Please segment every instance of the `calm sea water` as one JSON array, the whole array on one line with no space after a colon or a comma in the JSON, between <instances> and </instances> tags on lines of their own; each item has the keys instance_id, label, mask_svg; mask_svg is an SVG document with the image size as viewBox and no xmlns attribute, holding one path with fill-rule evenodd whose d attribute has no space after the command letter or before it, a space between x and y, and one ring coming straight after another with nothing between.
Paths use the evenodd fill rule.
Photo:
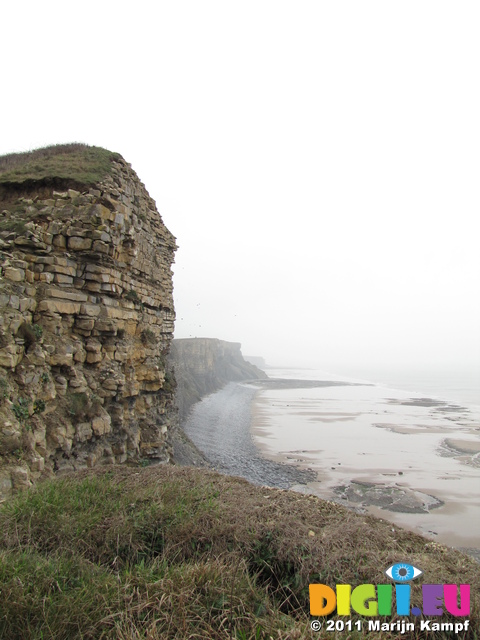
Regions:
<instances>
[{"instance_id":1,"label":"calm sea water","mask_svg":"<svg viewBox=\"0 0 480 640\"><path fill-rule=\"evenodd\" d=\"M342 366L323 368L291 368L277 367L266 370L270 377L287 377L305 379L322 379L374 383L381 386L405 390L413 393L447 401L473 405L475 409L480 410L480 364L476 367L448 367L443 368L401 367L392 368L368 367L350 367Z\"/></svg>"}]
</instances>

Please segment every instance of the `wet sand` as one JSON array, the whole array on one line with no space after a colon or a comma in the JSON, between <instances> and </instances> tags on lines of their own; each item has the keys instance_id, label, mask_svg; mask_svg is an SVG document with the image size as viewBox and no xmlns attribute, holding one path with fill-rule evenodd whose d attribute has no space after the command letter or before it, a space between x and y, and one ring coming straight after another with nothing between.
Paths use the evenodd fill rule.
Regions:
<instances>
[{"instance_id":1,"label":"wet sand","mask_svg":"<svg viewBox=\"0 0 480 640\"><path fill-rule=\"evenodd\" d=\"M299 468L285 463L281 460L275 460L263 457L253 442L250 430L252 401L259 388L238 383L229 383L225 388L204 398L195 404L184 425L184 431L215 469L222 473L243 477L255 484L289 489L292 485L300 484L304 485L316 479L316 473L311 470Z\"/></svg>"},{"instance_id":2,"label":"wet sand","mask_svg":"<svg viewBox=\"0 0 480 640\"><path fill-rule=\"evenodd\" d=\"M317 495L378 516L452 546L480 549L480 416L472 414L468 408L432 398L418 397L411 393L374 386L336 386L299 389L259 389L254 402L252 414L252 432L255 443L267 458L317 471L317 479L295 489Z\"/></svg>"},{"instance_id":3,"label":"wet sand","mask_svg":"<svg viewBox=\"0 0 480 640\"><path fill-rule=\"evenodd\" d=\"M448 545L471 550L480 555L480 417L469 412L467 408L426 398L415 398L408 392L387 390L373 385L356 385L335 381L309 381L304 387L302 382L282 379L230 384L195 405L184 427L186 433L215 469L223 473L240 476L256 484L292 489L335 501L359 512L367 512Z\"/></svg>"}]
</instances>

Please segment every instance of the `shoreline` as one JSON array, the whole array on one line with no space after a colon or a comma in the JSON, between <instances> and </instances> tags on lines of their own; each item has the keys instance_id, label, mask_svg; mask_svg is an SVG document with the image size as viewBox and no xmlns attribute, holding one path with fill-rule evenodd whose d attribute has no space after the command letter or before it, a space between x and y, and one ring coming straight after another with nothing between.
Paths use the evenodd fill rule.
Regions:
<instances>
[{"instance_id":1,"label":"shoreline","mask_svg":"<svg viewBox=\"0 0 480 640\"><path fill-rule=\"evenodd\" d=\"M408 481L408 472L380 466L371 466L367 472L348 462L327 460L328 446L314 449L301 448L300 439L297 447L275 452L274 434L270 426L272 417L261 411L262 398L273 391L292 389L286 378L280 382L270 379L227 384L223 389L204 398L194 406L184 426L185 433L205 457L212 468L223 474L242 477L254 484L292 490L301 493L311 493L325 500L333 501L358 513L365 513L425 536L431 540L462 550L480 561L479 537L449 533L436 526L436 513L449 520L468 517L463 505L453 501L448 492L430 490L428 484L416 484ZM332 411L328 409L321 417L323 426L330 434L333 427L346 424L347 420L360 414L349 411ZM367 385L338 382L309 381L308 389L339 393L348 386L353 391ZM313 411L303 411L287 402L288 410L300 413L303 419L313 420L318 414L318 407ZM416 432L396 433L397 437L419 437L427 429L424 424ZM386 436L394 433L389 422L376 430ZM304 381L294 380L293 389L305 389ZM285 406L275 408L285 419ZM436 429L440 436L447 435L440 429ZM450 439L458 445L457 438Z\"/></svg>"},{"instance_id":2,"label":"shoreline","mask_svg":"<svg viewBox=\"0 0 480 640\"><path fill-rule=\"evenodd\" d=\"M300 469L288 464L264 458L256 447L250 434L251 410L253 398L258 388L242 383L230 382L220 390L205 397L194 405L185 423L183 430L205 457L213 469L225 474L242 477L255 484L287 489L296 484L306 484L316 479L316 473L308 469Z\"/></svg>"},{"instance_id":3,"label":"shoreline","mask_svg":"<svg viewBox=\"0 0 480 640\"><path fill-rule=\"evenodd\" d=\"M251 433L257 447L266 458L314 469L318 475L316 481L292 489L312 493L323 499L334 501L361 512L371 514L442 543L464 550L480 560L479 536L467 533L458 524L458 517L470 521L469 531L476 530L471 514L479 515L478 504L473 485L478 478L480 443L478 439L478 428L465 407L426 397L415 398L413 393L404 391L405 399L388 398L389 407L383 407L384 415L391 411L393 415L382 423L376 422L380 410L366 412L349 410L349 402L342 402L336 391L328 395L305 393L308 398L293 393L282 396L259 389L252 404ZM375 448L369 449L361 437L379 438L378 449L390 442L385 433L390 433L398 439L392 441L391 449L396 455L421 448L425 448L425 469L412 452L412 464L407 466L382 460ZM338 430L348 434L347 421L355 424L343 452L338 447ZM421 425L405 411L435 412ZM319 443L303 438L302 429L308 434L313 424L317 430ZM470 481L470 496L460 489ZM393 390L378 388L385 398ZM372 427L378 428L384 435L372 435ZM321 435L329 435L329 442L321 442ZM288 440L281 440L288 428L290 432ZM438 448L432 448L432 441L438 437ZM291 437L292 430L296 432L296 438Z\"/></svg>"}]
</instances>

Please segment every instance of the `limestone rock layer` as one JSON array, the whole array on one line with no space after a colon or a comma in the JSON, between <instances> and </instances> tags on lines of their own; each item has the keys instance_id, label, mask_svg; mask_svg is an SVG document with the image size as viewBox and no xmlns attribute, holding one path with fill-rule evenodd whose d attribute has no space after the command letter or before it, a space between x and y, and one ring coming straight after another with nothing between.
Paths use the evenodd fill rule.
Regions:
<instances>
[{"instance_id":1,"label":"limestone rock layer","mask_svg":"<svg viewBox=\"0 0 480 640\"><path fill-rule=\"evenodd\" d=\"M175 383L166 365L174 324L171 266L176 248L175 239L164 225L153 201L131 167L118 155L113 156L110 171L99 183L83 187L66 180L25 181L21 184L0 185L0 498L36 480L42 473L68 471L105 464L146 461L165 462L170 458L168 435L177 418L173 402Z\"/></svg>"},{"instance_id":2,"label":"limestone rock layer","mask_svg":"<svg viewBox=\"0 0 480 640\"><path fill-rule=\"evenodd\" d=\"M169 359L175 372L177 388L176 401L179 410L180 424L182 425L192 406L204 396L220 389L229 382L251 380L267 378L265 372L249 362L245 360L241 352L241 344L212 338L188 338L173 340Z\"/></svg>"}]
</instances>

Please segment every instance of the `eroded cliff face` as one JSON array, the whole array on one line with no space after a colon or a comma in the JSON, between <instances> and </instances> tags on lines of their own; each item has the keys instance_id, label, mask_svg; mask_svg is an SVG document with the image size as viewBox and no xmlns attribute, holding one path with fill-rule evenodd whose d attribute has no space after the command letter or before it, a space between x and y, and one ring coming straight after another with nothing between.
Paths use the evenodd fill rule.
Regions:
<instances>
[{"instance_id":1,"label":"eroded cliff face","mask_svg":"<svg viewBox=\"0 0 480 640\"><path fill-rule=\"evenodd\" d=\"M0 186L0 307L0 498L26 486L43 474L107 464L121 464L130 461L168 461L171 452L167 437L177 418L173 400L175 384L165 365L173 332L174 315L171 266L176 246L174 238L164 225L154 203L132 168L118 155L112 161L110 174L93 186L70 188L72 182L55 180Z\"/></svg>"},{"instance_id":2,"label":"eroded cliff face","mask_svg":"<svg viewBox=\"0 0 480 640\"><path fill-rule=\"evenodd\" d=\"M173 339L170 355L170 361L174 369L177 386L176 400L179 411L181 424L194 403L198 401L205 395L218 390L229 382L265 378L266 374L254 365L246 361L242 356L240 343L234 343L212 338Z\"/></svg>"}]
</instances>

